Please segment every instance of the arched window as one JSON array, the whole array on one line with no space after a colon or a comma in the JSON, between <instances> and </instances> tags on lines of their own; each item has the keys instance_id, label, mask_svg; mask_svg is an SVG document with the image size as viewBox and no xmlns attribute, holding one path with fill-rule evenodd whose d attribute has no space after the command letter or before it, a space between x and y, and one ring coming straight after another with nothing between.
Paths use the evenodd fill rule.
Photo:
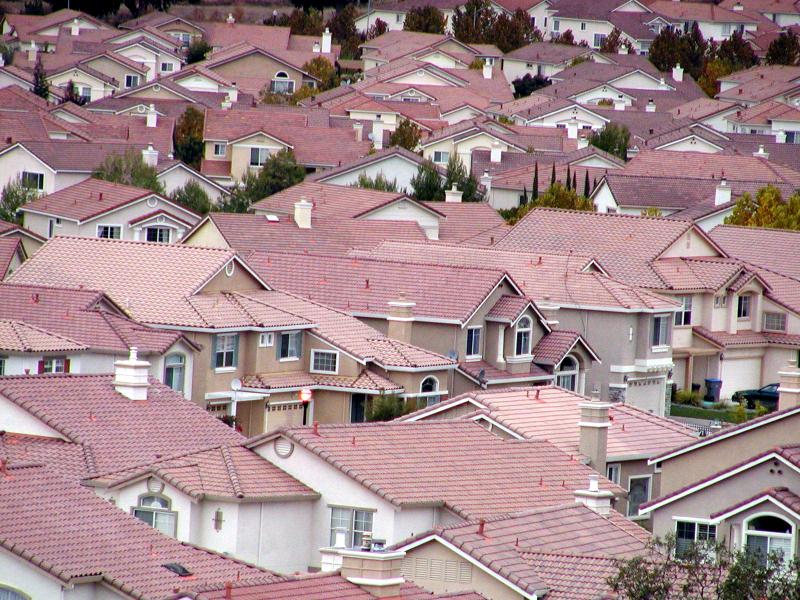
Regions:
<instances>
[{"instance_id":1,"label":"arched window","mask_svg":"<svg viewBox=\"0 0 800 600\"><path fill-rule=\"evenodd\" d=\"M294 93L295 82L289 78L288 72L283 71L278 71L273 78L271 84L271 90L273 93L288 94Z\"/></svg>"},{"instance_id":2,"label":"arched window","mask_svg":"<svg viewBox=\"0 0 800 600\"><path fill-rule=\"evenodd\" d=\"M435 393L439 391L439 383L436 377L430 376L422 381L420 388L420 393L425 395L421 397L426 401L426 406L430 406L439 402L440 400L440 395Z\"/></svg>"},{"instance_id":3,"label":"arched window","mask_svg":"<svg viewBox=\"0 0 800 600\"><path fill-rule=\"evenodd\" d=\"M771 553L778 553L782 554L784 562L788 563L793 557L793 545L794 529L792 524L781 517L773 514L763 514L752 517L744 523L744 547L747 552L755 555L761 564L766 564L767 558Z\"/></svg>"},{"instance_id":4,"label":"arched window","mask_svg":"<svg viewBox=\"0 0 800 600\"><path fill-rule=\"evenodd\" d=\"M7 587L0 586L0 600L29 600L29 597L17 591Z\"/></svg>"},{"instance_id":5,"label":"arched window","mask_svg":"<svg viewBox=\"0 0 800 600\"><path fill-rule=\"evenodd\" d=\"M178 353L166 355L165 360L164 383L177 392L183 392L184 388L185 368L185 355Z\"/></svg>"},{"instance_id":6,"label":"arched window","mask_svg":"<svg viewBox=\"0 0 800 600\"><path fill-rule=\"evenodd\" d=\"M577 391L579 369L577 360L573 357L568 355L562 361L559 365L556 371L556 385L570 391Z\"/></svg>"},{"instance_id":7,"label":"arched window","mask_svg":"<svg viewBox=\"0 0 800 600\"><path fill-rule=\"evenodd\" d=\"M139 498L139 503L137 507L133 509L133 515L163 533L170 536L174 537L176 532L176 525L177 513L170 510L171 506L171 501L166 497L159 495L144 495Z\"/></svg>"},{"instance_id":8,"label":"arched window","mask_svg":"<svg viewBox=\"0 0 800 600\"><path fill-rule=\"evenodd\" d=\"M515 354L518 356L529 355L531 350L530 346L531 342L532 322L529 317L523 317L518 322L516 328Z\"/></svg>"}]
</instances>

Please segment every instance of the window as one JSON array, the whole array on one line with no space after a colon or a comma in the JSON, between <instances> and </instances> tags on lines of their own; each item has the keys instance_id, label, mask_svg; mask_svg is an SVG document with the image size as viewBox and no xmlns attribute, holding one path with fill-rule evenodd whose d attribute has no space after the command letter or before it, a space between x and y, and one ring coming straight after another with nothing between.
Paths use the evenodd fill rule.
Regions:
<instances>
[{"instance_id":1,"label":"window","mask_svg":"<svg viewBox=\"0 0 800 600\"><path fill-rule=\"evenodd\" d=\"M552 22L552 28L554 32L558 32L560 27L560 23L558 20L554 19Z\"/></svg>"},{"instance_id":2,"label":"window","mask_svg":"<svg viewBox=\"0 0 800 600\"><path fill-rule=\"evenodd\" d=\"M721 26L721 32L723 37L729 37L731 34L731 24L729 23L722 23Z\"/></svg>"},{"instance_id":3,"label":"window","mask_svg":"<svg viewBox=\"0 0 800 600\"><path fill-rule=\"evenodd\" d=\"M445 151L435 151L434 153L433 162L439 164L444 164L448 163L449 159L449 152Z\"/></svg>"},{"instance_id":4,"label":"window","mask_svg":"<svg viewBox=\"0 0 800 600\"><path fill-rule=\"evenodd\" d=\"M125 88L132 88L138 86L139 82L139 75L125 75Z\"/></svg>"},{"instance_id":5,"label":"window","mask_svg":"<svg viewBox=\"0 0 800 600\"><path fill-rule=\"evenodd\" d=\"M180 41L182 46L188 46L191 41L191 34L184 32L171 32L170 35L171 35Z\"/></svg>"},{"instance_id":6,"label":"window","mask_svg":"<svg viewBox=\"0 0 800 600\"><path fill-rule=\"evenodd\" d=\"M160 227L154 226L146 228L146 241L150 242L165 243L169 243L171 239L171 229L167 227Z\"/></svg>"},{"instance_id":7,"label":"window","mask_svg":"<svg viewBox=\"0 0 800 600\"><path fill-rule=\"evenodd\" d=\"M646 502L650 499L650 486L651 480L649 475L644 477L630 477L629 479L627 516L632 517L637 517L640 505Z\"/></svg>"},{"instance_id":8,"label":"window","mask_svg":"<svg viewBox=\"0 0 800 600\"><path fill-rule=\"evenodd\" d=\"M580 25L580 29L581 31L585 31L587 27L587 26L585 22L581 22Z\"/></svg>"},{"instance_id":9,"label":"window","mask_svg":"<svg viewBox=\"0 0 800 600\"><path fill-rule=\"evenodd\" d=\"M396 13L395 16L396 23L400 24L403 20L403 15L400 13Z\"/></svg>"},{"instance_id":10,"label":"window","mask_svg":"<svg viewBox=\"0 0 800 600\"><path fill-rule=\"evenodd\" d=\"M14 590L4 586L0 586L0 600L30 600L28 597Z\"/></svg>"},{"instance_id":11,"label":"window","mask_svg":"<svg viewBox=\"0 0 800 600\"><path fill-rule=\"evenodd\" d=\"M279 360L298 360L302 354L302 332L291 332L287 333L281 333L280 338L280 343L278 347L278 356Z\"/></svg>"},{"instance_id":12,"label":"window","mask_svg":"<svg viewBox=\"0 0 800 600\"><path fill-rule=\"evenodd\" d=\"M714 307L717 308L723 308L727 306L727 297L728 296L725 295L721 296L715 296L714 299Z\"/></svg>"},{"instance_id":13,"label":"window","mask_svg":"<svg viewBox=\"0 0 800 600\"><path fill-rule=\"evenodd\" d=\"M481 327L471 327L467 329L466 352L467 358L472 357L480 357L481 355L480 345Z\"/></svg>"},{"instance_id":14,"label":"window","mask_svg":"<svg viewBox=\"0 0 800 600\"><path fill-rule=\"evenodd\" d=\"M366 420L367 404L367 398L365 394L352 394L351 399L350 422L356 423L365 422Z\"/></svg>"},{"instance_id":15,"label":"window","mask_svg":"<svg viewBox=\"0 0 800 600\"><path fill-rule=\"evenodd\" d=\"M182 392L184 388L185 364L185 359L184 355L178 353L174 353L166 356L165 361L164 383L172 389L178 392Z\"/></svg>"},{"instance_id":16,"label":"window","mask_svg":"<svg viewBox=\"0 0 800 600\"><path fill-rule=\"evenodd\" d=\"M532 325L531 319L527 317L523 317L518 321L516 328L515 353L518 356L530 355L530 349Z\"/></svg>"},{"instance_id":17,"label":"window","mask_svg":"<svg viewBox=\"0 0 800 600\"><path fill-rule=\"evenodd\" d=\"M657 315L653 317L652 344L653 347L665 346L668 345L668 315Z\"/></svg>"},{"instance_id":18,"label":"window","mask_svg":"<svg viewBox=\"0 0 800 600\"><path fill-rule=\"evenodd\" d=\"M290 94L294 93L295 82L291 80L286 72L278 71L271 82L271 90L273 93L286 94Z\"/></svg>"},{"instance_id":19,"label":"window","mask_svg":"<svg viewBox=\"0 0 800 600\"><path fill-rule=\"evenodd\" d=\"M170 500L161 496L149 495L151 496L142 496L137 507L133 509L133 515L164 534L170 536L174 537L176 532L176 521L177 513L170 510Z\"/></svg>"},{"instance_id":20,"label":"window","mask_svg":"<svg viewBox=\"0 0 800 600\"><path fill-rule=\"evenodd\" d=\"M361 547L364 534L367 533L371 535L373 524L373 512L351 508L347 508L331 507L331 529L330 542L332 547L335 542L335 535L337 530L345 531L345 543L348 548L357 548Z\"/></svg>"},{"instance_id":21,"label":"window","mask_svg":"<svg viewBox=\"0 0 800 600\"><path fill-rule=\"evenodd\" d=\"M215 339L215 345L214 360L213 364L214 368L219 369L235 368L237 364L238 352L238 334L218 334Z\"/></svg>"},{"instance_id":22,"label":"window","mask_svg":"<svg viewBox=\"0 0 800 600\"><path fill-rule=\"evenodd\" d=\"M8 358L8 356L0 356L0 376L5 375L6 373L6 366Z\"/></svg>"},{"instance_id":23,"label":"window","mask_svg":"<svg viewBox=\"0 0 800 600\"><path fill-rule=\"evenodd\" d=\"M69 360L64 357L49 357L38 362L38 374L44 374L69 373Z\"/></svg>"},{"instance_id":24,"label":"window","mask_svg":"<svg viewBox=\"0 0 800 600\"><path fill-rule=\"evenodd\" d=\"M91 88L88 86L81 86L75 85L75 91L79 97L82 102L91 102Z\"/></svg>"},{"instance_id":25,"label":"window","mask_svg":"<svg viewBox=\"0 0 800 600\"><path fill-rule=\"evenodd\" d=\"M270 150L267 148L250 148L250 167L261 167L267 160L270 154Z\"/></svg>"},{"instance_id":26,"label":"window","mask_svg":"<svg viewBox=\"0 0 800 600\"><path fill-rule=\"evenodd\" d=\"M749 295L738 296L737 317L738 319L747 320L750 318L751 308L751 296Z\"/></svg>"},{"instance_id":27,"label":"window","mask_svg":"<svg viewBox=\"0 0 800 600\"><path fill-rule=\"evenodd\" d=\"M226 154L227 144L223 142L224 143L214 143L214 148L213 153L215 157L224 157Z\"/></svg>"},{"instance_id":28,"label":"window","mask_svg":"<svg viewBox=\"0 0 800 600\"><path fill-rule=\"evenodd\" d=\"M607 468L607 479L618 485L620 484L621 464L608 464L606 468Z\"/></svg>"},{"instance_id":29,"label":"window","mask_svg":"<svg viewBox=\"0 0 800 600\"><path fill-rule=\"evenodd\" d=\"M677 521L676 526L676 538L675 555L679 558L683 557L692 546L693 544L716 540L716 526L688 521Z\"/></svg>"},{"instance_id":30,"label":"window","mask_svg":"<svg viewBox=\"0 0 800 600\"><path fill-rule=\"evenodd\" d=\"M570 356L566 356L561 362L556 371L556 385L570 391L577 391L578 373L578 364L574 357Z\"/></svg>"},{"instance_id":31,"label":"window","mask_svg":"<svg viewBox=\"0 0 800 600\"><path fill-rule=\"evenodd\" d=\"M269 332L259 334L259 347L272 347L274 344L274 333Z\"/></svg>"},{"instance_id":32,"label":"window","mask_svg":"<svg viewBox=\"0 0 800 600\"><path fill-rule=\"evenodd\" d=\"M172 72L174 69L174 64L169 62L162 62L160 68L162 72Z\"/></svg>"},{"instance_id":33,"label":"window","mask_svg":"<svg viewBox=\"0 0 800 600\"><path fill-rule=\"evenodd\" d=\"M605 41L607 36L604 34L594 34L594 47L596 48L600 48L603 44Z\"/></svg>"},{"instance_id":34,"label":"window","mask_svg":"<svg viewBox=\"0 0 800 600\"><path fill-rule=\"evenodd\" d=\"M784 313L768 312L764 312L764 323L763 327L765 330L776 331L786 331L786 316Z\"/></svg>"},{"instance_id":35,"label":"window","mask_svg":"<svg viewBox=\"0 0 800 600\"><path fill-rule=\"evenodd\" d=\"M420 393L426 402L426 406L432 406L440 401L440 395L437 393L439 389L439 382L435 377L429 376L422 381L420 388Z\"/></svg>"},{"instance_id":36,"label":"window","mask_svg":"<svg viewBox=\"0 0 800 600\"><path fill-rule=\"evenodd\" d=\"M121 239L121 226L115 225L97 225L97 238L114 239Z\"/></svg>"},{"instance_id":37,"label":"window","mask_svg":"<svg viewBox=\"0 0 800 600\"><path fill-rule=\"evenodd\" d=\"M332 351L312 350L312 361L311 372L327 373L334 374L338 374L338 352Z\"/></svg>"},{"instance_id":38,"label":"window","mask_svg":"<svg viewBox=\"0 0 800 600\"><path fill-rule=\"evenodd\" d=\"M24 171L21 174L21 183L24 187L41 191L44 189L44 174Z\"/></svg>"},{"instance_id":39,"label":"window","mask_svg":"<svg viewBox=\"0 0 800 600\"><path fill-rule=\"evenodd\" d=\"M674 319L674 326L682 326L691 325L692 300L692 296L682 296L676 299L681 300L682 306L675 314Z\"/></svg>"},{"instance_id":40,"label":"window","mask_svg":"<svg viewBox=\"0 0 800 600\"><path fill-rule=\"evenodd\" d=\"M788 563L793 557L792 541L793 537L793 525L779 516L768 514L764 514L752 518L745 522L744 548L746 552L755 555L762 565L766 564L768 556L773 553L781 553L784 563Z\"/></svg>"}]
</instances>

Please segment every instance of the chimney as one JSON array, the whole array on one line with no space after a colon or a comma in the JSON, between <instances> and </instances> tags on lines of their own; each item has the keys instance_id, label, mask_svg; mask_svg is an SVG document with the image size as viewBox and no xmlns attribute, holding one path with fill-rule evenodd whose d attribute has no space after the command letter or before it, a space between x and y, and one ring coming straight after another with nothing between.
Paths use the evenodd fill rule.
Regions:
<instances>
[{"instance_id":1,"label":"chimney","mask_svg":"<svg viewBox=\"0 0 800 600\"><path fill-rule=\"evenodd\" d=\"M601 490L599 486L599 477L596 473L589 476L589 485L587 490L576 490L574 494L576 503L583 504L600 515L609 515L611 510L611 504L614 497L613 492L606 490Z\"/></svg>"},{"instance_id":2,"label":"chimney","mask_svg":"<svg viewBox=\"0 0 800 600\"><path fill-rule=\"evenodd\" d=\"M220 103L220 108L223 110L229 110L232 106L232 104L229 96L226 96L224 100Z\"/></svg>"},{"instance_id":3,"label":"chimney","mask_svg":"<svg viewBox=\"0 0 800 600\"><path fill-rule=\"evenodd\" d=\"M321 52L324 54L330 54L332 50L332 34L327 26L322 34L321 43Z\"/></svg>"},{"instance_id":4,"label":"chimney","mask_svg":"<svg viewBox=\"0 0 800 600\"><path fill-rule=\"evenodd\" d=\"M301 197L300 201L294 204L294 220L299 229L310 229L312 226L312 211L313 205L305 197Z\"/></svg>"},{"instance_id":5,"label":"chimney","mask_svg":"<svg viewBox=\"0 0 800 600\"><path fill-rule=\"evenodd\" d=\"M779 389L778 410L782 410L795 407L800 406L800 369L798 369L796 360L790 360L786 368L778 373L779 377Z\"/></svg>"},{"instance_id":6,"label":"chimney","mask_svg":"<svg viewBox=\"0 0 800 600\"><path fill-rule=\"evenodd\" d=\"M36 62L37 58L37 53L38 51L35 42L31 39L29 50L28 48L27 55L28 61L32 62Z\"/></svg>"},{"instance_id":7,"label":"chimney","mask_svg":"<svg viewBox=\"0 0 800 600\"><path fill-rule=\"evenodd\" d=\"M359 142L363 141L363 124L359 122L357 122L353 124L353 128L355 133L355 139L358 143Z\"/></svg>"},{"instance_id":8,"label":"chimney","mask_svg":"<svg viewBox=\"0 0 800 600\"><path fill-rule=\"evenodd\" d=\"M623 43L620 43L618 50L618 54L625 55L629 54L627 44Z\"/></svg>"},{"instance_id":9,"label":"chimney","mask_svg":"<svg viewBox=\"0 0 800 600\"><path fill-rule=\"evenodd\" d=\"M502 159L502 152L501 147L499 142L495 140L496 141L492 142L490 153L490 163L500 163Z\"/></svg>"},{"instance_id":10,"label":"chimney","mask_svg":"<svg viewBox=\"0 0 800 600\"><path fill-rule=\"evenodd\" d=\"M456 182L453 182L451 189L445 191L445 202L452 203L457 203L462 201L462 192L458 190Z\"/></svg>"},{"instance_id":11,"label":"chimney","mask_svg":"<svg viewBox=\"0 0 800 600\"><path fill-rule=\"evenodd\" d=\"M483 77L485 79L492 79L492 75L493 71L492 66L484 62L482 69Z\"/></svg>"},{"instance_id":12,"label":"chimney","mask_svg":"<svg viewBox=\"0 0 800 600\"><path fill-rule=\"evenodd\" d=\"M384 129L382 121L378 120L374 121L372 126L373 146L376 150L382 149L383 145L383 133Z\"/></svg>"},{"instance_id":13,"label":"chimney","mask_svg":"<svg viewBox=\"0 0 800 600\"><path fill-rule=\"evenodd\" d=\"M492 176L490 175L488 170L484 170L484 172L480 179L480 184L484 186L487 196L491 189Z\"/></svg>"},{"instance_id":14,"label":"chimney","mask_svg":"<svg viewBox=\"0 0 800 600\"><path fill-rule=\"evenodd\" d=\"M589 146L589 141L588 137L584 136L580 136L577 140L577 149L581 149L585 148Z\"/></svg>"},{"instance_id":15,"label":"chimney","mask_svg":"<svg viewBox=\"0 0 800 600\"><path fill-rule=\"evenodd\" d=\"M578 135L578 124L577 120L573 118L567 122L567 135L568 139L577 139ZM624 110L624 101L623 104L623 108L619 110Z\"/></svg>"},{"instance_id":16,"label":"chimney","mask_svg":"<svg viewBox=\"0 0 800 600\"><path fill-rule=\"evenodd\" d=\"M74 18L70 26L70 32L72 36L78 36L80 31L79 21L78 18Z\"/></svg>"},{"instance_id":17,"label":"chimney","mask_svg":"<svg viewBox=\"0 0 800 600\"><path fill-rule=\"evenodd\" d=\"M781 144L786 143L786 132L782 130L780 130L775 132L775 137L776 143L780 143Z\"/></svg>"},{"instance_id":18,"label":"chimney","mask_svg":"<svg viewBox=\"0 0 800 600\"><path fill-rule=\"evenodd\" d=\"M411 337L413 321L413 309L416 305L416 303L407 299L404 293L400 293L397 299L388 302L389 308L387 336L392 339L407 343L411 343Z\"/></svg>"},{"instance_id":19,"label":"chimney","mask_svg":"<svg viewBox=\"0 0 800 600\"><path fill-rule=\"evenodd\" d=\"M235 19L232 14L233 13L229 13L226 19L226 23L230 25L234 24L235 23Z\"/></svg>"},{"instance_id":20,"label":"chimney","mask_svg":"<svg viewBox=\"0 0 800 600\"><path fill-rule=\"evenodd\" d=\"M662 76L660 79L659 84L659 89L669 89L669 87L665 80L666 79ZM681 0L677 0L675 1L679 1Z\"/></svg>"},{"instance_id":21,"label":"chimney","mask_svg":"<svg viewBox=\"0 0 800 600\"><path fill-rule=\"evenodd\" d=\"M406 553L402 551L389 552L385 551L342 550L338 553L342 556L341 576L378 598L399 597L401 587L405 581L402 575L402 563Z\"/></svg>"},{"instance_id":22,"label":"chimney","mask_svg":"<svg viewBox=\"0 0 800 600\"><path fill-rule=\"evenodd\" d=\"M684 70L678 62L672 69L672 77L675 82L682 82L683 78Z\"/></svg>"},{"instance_id":23,"label":"chimney","mask_svg":"<svg viewBox=\"0 0 800 600\"><path fill-rule=\"evenodd\" d=\"M3 67L5 64L4 58L2 54L0 54L0 67Z\"/></svg>"},{"instance_id":24,"label":"chimney","mask_svg":"<svg viewBox=\"0 0 800 600\"><path fill-rule=\"evenodd\" d=\"M737 3L733 5L732 10L735 12L743 12L744 8L744 6L740 3L742 2L737 2Z\"/></svg>"},{"instance_id":25,"label":"chimney","mask_svg":"<svg viewBox=\"0 0 800 600\"><path fill-rule=\"evenodd\" d=\"M539 302L536 302L536 307L546 320L547 325L553 330L557 329L559 322L557 318L558 316L558 311L560 307L556 304L552 303L549 295L545 295L543 301ZM538 260L538 265L542 264L541 255ZM533 263L536 265L537 261Z\"/></svg>"},{"instance_id":26,"label":"chimney","mask_svg":"<svg viewBox=\"0 0 800 600\"><path fill-rule=\"evenodd\" d=\"M232 103L238 102L238 89L235 82L232 82L232 86L227 92L227 100Z\"/></svg>"},{"instance_id":27,"label":"chimney","mask_svg":"<svg viewBox=\"0 0 800 600\"><path fill-rule=\"evenodd\" d=\"M762 158L766 160L769 158L769 153L765 151L765 148L763 144L759 144L759 146L758 151L754 152L753 156L758 158Z\"/></svg>"},{"instance_id":28,"label":"chimney","mask_svg":"<svg viewBox=\"0 0 800 600\"><path fill-rule=\"evenodd\" d=\"M645 108L646 112L656 112L656 105L653 99L651 98L650 98Z\"/></svg>"},{"instance_id":29,"label":"chimney","mask_svg":"<svg viewBox=\"0 0 800 600\"><path fill-rule=\"evenodd\" d=\"M153 128L157 126L157 121L158 119L154 104L151 103L147 111L146 118L146 126L149 128Z\"/></svg>"},{"instance_id":30,"label":"chimney","mask_svg":"<svg viewBox=\"0 0 800 600\"><path fill-rule=\"evenodd\" d=\"M609 411L612 404L593 399L579 404L580 414L579 430L580 434L580 453L589 458L589 466L599 473L605 473L606 465L608 429L610 428Z\"/></svg>"},{"instance_id":31,"label":"chimney","mask_svg":"<svg viewBox=\"0 0 800 600\"><path fill-rule=\"evenodd\" d=\"M158 162L159 152L158 150L154 149L152 143L149 143L146 149L142 149L142 157L144 164L152 167L156 167Z\"/></svg>"},{"instance_id":32,"label":"chimney","mask_svg":"<svg viewBox=\"0 0 800 600\"><path fill-rule=\"evenodd\" d=\"M725 177L723 177L720 182L716 187L715 194L715 206L717 206L731 202L732 192L731 187L729 186Z\"/></svg>"},{"instance_id":33,"label":"chimney","mask_svg":"<svg viewBox=\"0 0 800 600\"><path fill-rule=\"evenodd\" d=\"M116 392L132 400L147 400L149 384L149 362L137 359L137 347L131 347L129 356L127 360L119 360L114 363L115 369L115 377L113 382Z\"/></svg>"},{"instance_id":34,"label":"chimney","mask_svg":"<svg viewBox=\"0 0 800 600\"><path fill-rule=\"evenodd\" d=\"M321 46L320 42L315 41L313 44L312 48L312 52L317 54L321 52Z\"/></svg>"},{"instance_id":35,"label":"chimney","mask_svg":"<svg viewBox=\"0 0 800 600\"><path fill-rule=\"evenodd\" d=\"M620 94L618 97L614 99L614 110L617 111L624 111L626 106L625 100Z\"/></svg>"}]
</instances>

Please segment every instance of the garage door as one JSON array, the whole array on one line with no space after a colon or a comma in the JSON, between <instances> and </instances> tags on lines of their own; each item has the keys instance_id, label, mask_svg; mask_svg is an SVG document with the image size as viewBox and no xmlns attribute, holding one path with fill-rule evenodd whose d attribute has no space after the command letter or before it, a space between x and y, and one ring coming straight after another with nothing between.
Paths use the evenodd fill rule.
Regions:
<instances>
[{"instance_id":1,"label":"garage door","mask_svg":"<svg viewBox=\"0 0 800 600\"><path fill-rule=\"evenodd\" d=\"M733 393L738 390L759 388L761 385L760 381L761 373L761 358L753 358L731 359L725 358L722 363L722 374L721 379L723 380L721 398L730 398Z\"/></svg>"}]
</instances>

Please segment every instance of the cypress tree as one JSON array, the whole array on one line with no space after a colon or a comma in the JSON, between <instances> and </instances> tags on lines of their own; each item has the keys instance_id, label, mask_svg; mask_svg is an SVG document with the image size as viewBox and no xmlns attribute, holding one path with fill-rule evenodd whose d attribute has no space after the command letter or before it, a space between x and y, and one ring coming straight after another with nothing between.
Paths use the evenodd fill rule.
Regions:
<instances>
[{"instance_id":1,"label":"cypress tree","mask_svg":"<svg viewBox=\"0 0 800 600\"><path fill-rule=\"evenodd\" d=\"M555 163L553 163L552 168L551 183L550 181L551 186L555 184L556 180L556 174Z\"/></svg>"},{"instance_id":2,"label":"cypress tree","mask_svg":"<svg viewBox=\"0 0 800 600\"><path fill-rule=\"evenodd\" d=\"M523 186L523 196L522 196L520 204L525 206L528 202L528 197L527 190L525 186Z\"/></svg>"},{"instance_id":3,"label":"cypress tree","mask_svg":"<svg viewBox=\"0 0 800 600\"><path fill-rule=\"evenodd\" d=\"M538 171L538 161L535 162L535 167L531 197L532 200L536 200L538 197L539 178Z\"/></svg>"},{"instance_id":4,"label":"cypress tree","mask_svg":"<svg viewBox=\"0 0 800 600\"><path fill-rule=\"evenodd\" d=\"M597 184L596 176L593 180L592 190L593 192L595 188L596 190Z\"/></svg>"},{"instance_id":5,"label":"cypress tree","mask_svg":"<svg viewBox=\"0 0 800 600\"><path fill-rule=\"evenodd\" d=\"M584 187L584 191L583 195L588 198L591 192L590 187L589 177L588 174L588 170L586 170L585 173Z\"/></svg>"},{"instance_id":6,"label":"cypress tree","mask_svg":"<svg viewBox=\"0 0 800 600\"><path fill-rule=\"evenodd\" d=\"M577 191L576 178L576 172L573 172L572 179L572 190Z\"/></svg>"},{"instance_id":7,"label":"cypress tree","mask_svg":"<svg viewBox=\"0 0 800 600\"><path fill-rule=\"evenodd\" d=\"M570 170L570 166L568 163L567 169L565 186L567 190L571 190L571 179Z\"/></svg>"},{"instance_id":8,"label":"cypress tree","mask_svg":"<svg viewBox=\"0 0 800 600\"><path fill-rule=\"evenodd\" d=\"M40 57L37 58L33 73L33 93L46 100L49 99L50 92L49 89L49 84L47 83L46 76Z\"/></svg>"}]
</instances>

